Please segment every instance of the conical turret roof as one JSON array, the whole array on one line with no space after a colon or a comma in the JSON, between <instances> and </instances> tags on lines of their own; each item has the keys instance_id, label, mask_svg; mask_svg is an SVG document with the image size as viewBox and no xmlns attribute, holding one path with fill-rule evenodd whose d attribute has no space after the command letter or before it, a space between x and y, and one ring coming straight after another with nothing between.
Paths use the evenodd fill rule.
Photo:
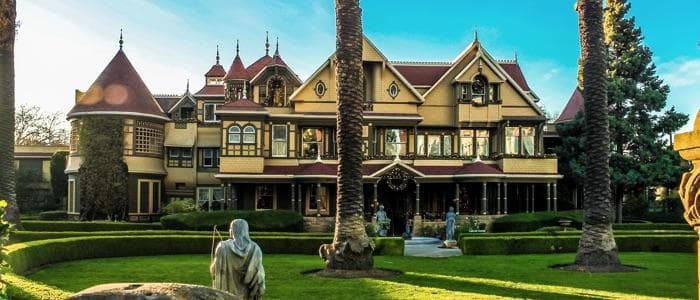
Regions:
<instances>
[{"instance_id":1,"label":"conical turret roof","mask_svg":"<svg viewBox=\"0 0 700 300\"><path fill-rule=\"evenodd\" d=\"M131 115L149 117L166 120L170 119L165 114L123 51L120 49L91 86L77 101L75 105L68 114L68 118L85 115Z\"/></svg>"},{"instance_id":2,"label":"conical turret roof","mask_svg":"<svg viewBox=\"0 0 700 300\"><path fill-rule=\"evenodd\" d=\"M223 80L248 80L248 73L240 57L237 52L237 54Z\"/></svg>"}]
</instances>

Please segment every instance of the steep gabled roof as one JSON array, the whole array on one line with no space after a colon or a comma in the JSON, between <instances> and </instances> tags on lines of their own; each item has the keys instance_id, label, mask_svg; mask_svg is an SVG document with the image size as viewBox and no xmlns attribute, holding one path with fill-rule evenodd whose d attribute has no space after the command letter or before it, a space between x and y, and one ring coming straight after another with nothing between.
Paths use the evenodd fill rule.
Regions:
<instances>
[{"instance_id":1,"label":"steep gabled roof","mask_svg":"<svg viewBox=\"0 0 700 300\"><path fill-rule=\"evenodd\" d=\"M414 86L431 86L436 83L441 76L450 68L450 65L444 65L422 64L418 63L404 64L400 62L394 64L395 68Z\"/></svg>"},{"instance_id":2,"label":"steep gabled roof","mask_svg":"<svg viewBox=\"0 0 700 300\"><path fill-rule=\"evenodd\" d=\"M234 59L229 69L224 78L224 80L248 80L249 78L248 72L244 66L242 61L239 55L237 54Z\"/></svg>"},{"instance_id":3,"label":"steep gabled roof","mask_svg":"<svg viewBox=\"0 0 700 300\"><path fill-rule=\"evenodd\" d=\"M119 50L88 90L80 98L68 114L68 117L87 115L135 115L165 120L169 119L155 99L123 51Z\"/></svg>"},{"instance_id":4,"label":"steep gabled roof","mask_svg":"<svg viewBox=\"0 0 700 300\"><path fill-rule=\"evenodd\" d=\"M205 77L222 77L226 75L226 72L222 65L218 64L213 65L205 75Z\"/></svg>"},{"instance_id":5,"label":"steep gabled roof","mask_svg":"<svg viewBox=\"0 0 700 300\"><path fill-rule=\"evenodd\" d=\"M260 58L256 61L247 67L248 74L249 74L251 78L254 77L260 73L260 71L268 65L272 59L272 57L266 54L266 55Z\"/></svg>"},{"instance_id":6,"label":"steep gabled roof","mask_svg":"<svg viewBox=\"0 0 700 300\"><path fill-rule=\"evenodd\" d=\"M531 91L531 90L525 78L519 65L517 62L499 62L498 64L512 78L523 91Z\"/></svg>"},{"instance_id":7,"label":"steep gabled roof","mask_svg":"<svg viewBox=\"0 0 700 300\"><path fill-rule=\"evenodd\" d=\"M554 123L561 123L569 121L574 119L578 113L584 111L584 98L581 90L577 86L573 92L570 98L565 107L559 116Z\"/></svg>"}]
</instances>

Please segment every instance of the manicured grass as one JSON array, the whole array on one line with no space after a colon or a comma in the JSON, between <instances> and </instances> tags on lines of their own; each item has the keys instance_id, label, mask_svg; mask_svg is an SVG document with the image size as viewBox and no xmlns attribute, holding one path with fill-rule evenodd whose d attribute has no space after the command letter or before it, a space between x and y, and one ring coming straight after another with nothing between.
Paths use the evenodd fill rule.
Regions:
<instances>
[{"instance_id":1,"label":"manicured grass","mask_svg":"<svg viewBox=\"0 0 700 300\"><path fill-rule=\"evenodd\" d=\"M389 279L337 279L312 277L301 275L302 271L323 267L321 260L315 256L291 255L265 255L264 262L267 278L267 299L463 299L509 297L539 299L575 299L587 297L602 299L618 298L639 299L650 297L691 298L695 296L696 262L694 254L676 253L632 253L620 253L623 263L647 268L639 272L600 274L577 273L550 269L549 265L573 262L574 254L490 256L465 256L446 258L391 257L387 256L375 257L375 266L401 270L405 274ZM176 256L162 256L94 259L60 263L41 270L27 277L74 292L96 284L111 282L177 282L210 285L210 278L208 273L209 255L180 255Z\"/></svg>"}]
</instances>

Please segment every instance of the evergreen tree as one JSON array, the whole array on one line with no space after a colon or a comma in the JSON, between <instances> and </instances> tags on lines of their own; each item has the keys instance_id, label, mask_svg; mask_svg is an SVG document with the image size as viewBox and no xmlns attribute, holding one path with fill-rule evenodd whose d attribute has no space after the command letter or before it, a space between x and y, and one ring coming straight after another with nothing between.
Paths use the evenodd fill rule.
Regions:
<instances>
[{"instance_id":1,"label":"evergreen tree","mask_svg":"<svg viewBox=\"0 0 700 300\"><path fill-rule=\"evenodd\" d=\"M101 117L86 117L82 119L80 134L80 151L84 159L79 170L79 175L81 206L81 219L93 220L102 218L121 220L125 219L127 215L127 192L128 173L127 166L122 160L123 148L123 122L121 118L99 116Z\"/></svg>"},{"instance_id":2,"label":"evergreen tree","mask_svg":"<svg viewBox=\"0 0 700 300\"><path fill-rule=\"evenodd\" d=\"M621 202L624 193L639 193L647 186L659 185L668 182L669 177L677 177L680 173L673 171L673 162L678 161L677 154L669 153L668 148L663 141L663 134L672 134L688 121L688 115L677 113L673 107L664 114L669 89L656 74L656 68L652 60L652 51L643 44L643 36L640 28L636 26L634 17L627 16L631 5L625 0L608 0L606 4L604 25L605 33L605 41L608 53L608 96L611 138L611 175L617 212L617 217L621 216Z\"/></svg>"}]
</instances>

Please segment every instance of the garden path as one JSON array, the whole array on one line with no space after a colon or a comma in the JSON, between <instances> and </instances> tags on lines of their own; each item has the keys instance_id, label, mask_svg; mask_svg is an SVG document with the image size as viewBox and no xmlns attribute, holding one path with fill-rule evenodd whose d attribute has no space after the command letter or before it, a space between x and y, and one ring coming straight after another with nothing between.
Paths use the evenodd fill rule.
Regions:
<instances>
[{"instance_id":1,"label":"garden path","mask_svg":"<svg viewBox=\"0 0 700 300\"><path fill-rule=\"evenodd\" d=\"M443 244L440 239L429 237L414 237L409 240L405 240L405 245L404 256L433 257L442 257L461 256L463 252L458 248L438 248Z\"/></svg>"}]
</instances>

